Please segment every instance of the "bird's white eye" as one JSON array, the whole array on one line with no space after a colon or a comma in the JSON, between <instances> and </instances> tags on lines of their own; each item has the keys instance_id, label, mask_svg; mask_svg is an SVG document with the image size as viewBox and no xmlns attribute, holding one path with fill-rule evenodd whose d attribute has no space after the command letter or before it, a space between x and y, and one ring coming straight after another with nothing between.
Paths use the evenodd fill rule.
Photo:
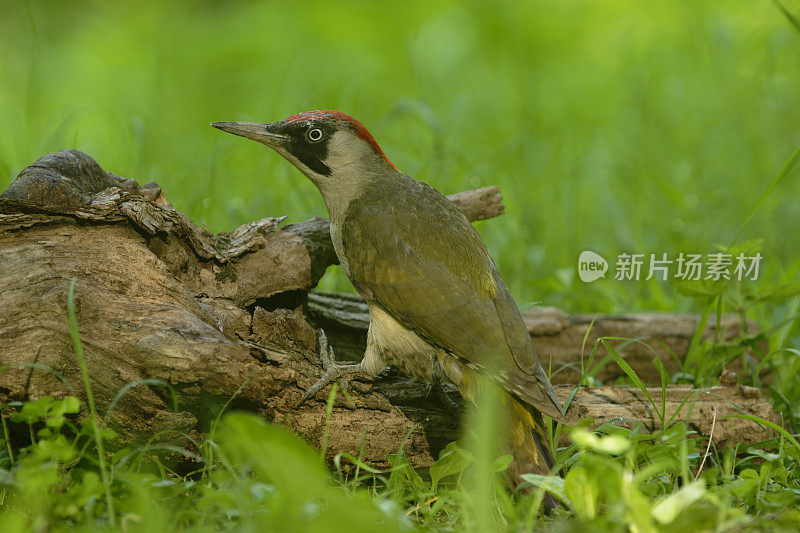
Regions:
<instances>
[{"instance_id":1,"label":"bird's white eye","mask_svg":"<svg viewBox=\"0 0 800 533\"><path fill-rule=\"evenodd\" d=\"M323 136L323 133L321 129L317 128L311 128L307 133L307 137L310 141L315 142L321 140Z\"/></svg>"}]
</instances>

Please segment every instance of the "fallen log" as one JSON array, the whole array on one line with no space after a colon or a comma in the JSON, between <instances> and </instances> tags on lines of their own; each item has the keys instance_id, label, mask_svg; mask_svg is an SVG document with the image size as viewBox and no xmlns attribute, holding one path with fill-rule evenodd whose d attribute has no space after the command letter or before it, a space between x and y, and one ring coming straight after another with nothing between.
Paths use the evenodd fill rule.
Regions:
<instances>
[{"instance_id":1,"label":"fallen log","mask_svg":"<svg viewBox=\"0 0 800 533\"><path fill-rule=\"evenodd\" d=\"M626 376L621 368L608 358L606 349L599 344L593 359L590 354L600 337L635 339L639 342L623 340L608 340L613 345L646 384L661 383L661 376L654 361L659 358L670 377L680 371L680 362L688 351L691 339L700 317L692 314L662 313L644 313L608 316L575 314L571 316L554 307L536 306L522 313L543 365L551 367L551 381L555 384L579 383L583 368L589 369L590 359L594 378L605 384ZM317 327L323 328L336 349L337 357L346 360L360 360L366 346L366 336L369 320L366 302L357 294L330 293L312 290L308 296L308 308L311 321ZM740 319L734 314L723 314L720 323L720 342L732 341L741 335ZM716 321L712 315L701 339L708 340L715 335ZM729 367L737 372L742 370L741 361L737 361ZM748 324L750 332L756 329L755 324Z\"/></svg>"},{"instance_id":2,"label":"fallen log","mask_svg":"<svg viewBox=\"0 0 800 533\"><path fill-rule=\"evenodd\" d=\"M684 421L701 436L712 436L716 445L757 442L768 438L768 432L754 422L729 416L745 413L775 422L775 416L771 405L762 399L759 389L742 385L734 385L705 388L693 388L687 385L670 386L666 388L663 409L662 404L662 390L658 387L648 387L647 391L653 402L637 387L601 387L581 388L577 392L565 423L570 426L587 419L592 420L591 428L607 423L612 423L617 426L631 428L636 424L641 424L644 431L649 432L662 429L661 416L667 421L672 419ZM555 388L561 399L566 400L572 391L572 387L562 385ZM568 444L567 435L563 435L561 445Z\"/></svg>"},{"instance_id":3,"label":"fallen log","mask_svg":"<svg viewBox=\"0 0 800 533\"><path fill-rule=\"evenodd\" d=\"M706 388L693 388L687 385L667 386L665 395L663 413L665 420L683 421L700 436L711 437L718 446L740 443L751 443L765 440L771 437L768 431L751 421L729 416L744 413L775 422L776 418L771 404L763 399L759 389L733 383L728 385ZM654 403L637 387L579 387L573 398L564 422L567 427L583 424L592 429L608 423L621 427L631 428L638 424L644 432L661 430L662 399L660 387L648 387L648 392ZM434 439L438 450L459 434L453 415L431 400L428 390L409 380L389 380L384 378L374 386L412 419L424 425L429 440ZM576 388L571 385L555 385L555 392L565 405ZM560 445L565 446L570 443L568 431L561 434ZM448 388L453 400L459 400L456 392Z\"/></svg>"},{"instance_id":4,"label":"fallen log","mask_svg":"<svg viewBox=\"0 0 800 533\"><path fill-rule=\"evenodd\" d=\"M69 280L76 279L76 304L79 326L100 408L126 384L145 378L165 380L176 389L182 410L173 413L167 391L155 386L140 386L130 390L113 415L125 441L147 440L159 431L170 430L191 436L206 429L219 406L235 395L232 407L248 408L285 424L314 442L323 432L324 414L318 401L294 410L301 394L319 375L315 352L316 337L300 309L305 294L335 261L326 218L279 226L283 218L267 218L245 225L231 233L215 235L196 225L169 204L157 184L142 185L103 170L92 158L73 149L43 156L24 171L0 197L0 249L3 271L0 281L0 303L6 311L0 319L0 367L0 404L49 395L62 396L80 391L80 379L66 330L65 303ZM331 450L344 450L356 436L347 429L358 420L374 423L382 431L368 442L369 456L379 463L393 451L415 424L380 394L357 395L363 408L330 428ZM503 212L499 190L495 187L454 195L454 199L471 217L486 218ZM429 447L421 430L412 433L406 448L419 461L430 461Z\"/></svg>"},{"instance_id":5,"label":"fallen log","mask_svg":"<svg viewBox=\"0 0 800 533\"><path fill-rule=\"evenodd\" d=\"M26 169L0 198L0 255L4 272L0 279L0 304L5 311L0 319L0 405L16 400L81 393L79 372L70 344L65 315L66 295L70 280L76 280L77 318L100 411L128 383L147 378L164 380L174 387L181 408L175 412L166 389L148 384L132 388L115 409L112 422L124 442L142 441L168 430L179 437L197 437L208 428L221 406L232 397L231 408L249 409L290 428L316 445L325 431L324 393L300 409L295 408L304 390L321 375L315 354L316 334L305 313L307 293L335 260L325 218L281 226L282 218L267 218L244 225L232 233L211 234L174 209L156 184L141 185L105 171L90 157L72 149L45 156ZM387 371L375 383L353 380L352 403L339 399L327 430L331 455L341 452L358 454L364 429L368 430L363 458L376 466L386 466L386 459L410 433L404 449L414 465L427 466L443 446L458 435L457 423L450 411L422 385ZM503 213L499 190L491 188L458 195L455 200L470 217L484 218ZM579 393L573 407L590 417L608 410L591 411L594 400ZM759 399L751 412L768 412L770 404ZM554 329L552 316L536 327L546 328ZM25 439L27 430L15 432L14 438Z\"/></svg>"}]
</instances>

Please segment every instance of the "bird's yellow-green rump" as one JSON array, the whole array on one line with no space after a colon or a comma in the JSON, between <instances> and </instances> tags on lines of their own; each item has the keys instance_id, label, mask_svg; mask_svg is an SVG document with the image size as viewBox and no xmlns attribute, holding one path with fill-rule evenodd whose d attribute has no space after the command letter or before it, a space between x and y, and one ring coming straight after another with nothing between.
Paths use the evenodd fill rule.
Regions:
<instances>
[{"instance_id":1,"label":"bird's yellow-green rump","mask_svg":"<svg viewBox=\"0 0 800 533\"><path fill-rule=\"evenodd\" d=\"M548 472L556 466L544 432L542 413L558 420L562 417L561 406L539 361L521 315L478 233L453 203L431 187L402 173L391 163L364 126L347 115L332 111L313 111L289 117L279 122L266 124L227 122L212 123L219 129L262 142L284 156L319 188L330 214L332 243L345 273L369 305L370 323L366 353L358 365L330 365L322 379L308 390L312 395L328 382L350 372L378 373L389 363L410 376L431 383L443 377L455 384L464 398L473 401L484 379L500 383L508 420L507 439L515 460L510 470L516 482L522 472Z\"/></svg>"}]
</instances>

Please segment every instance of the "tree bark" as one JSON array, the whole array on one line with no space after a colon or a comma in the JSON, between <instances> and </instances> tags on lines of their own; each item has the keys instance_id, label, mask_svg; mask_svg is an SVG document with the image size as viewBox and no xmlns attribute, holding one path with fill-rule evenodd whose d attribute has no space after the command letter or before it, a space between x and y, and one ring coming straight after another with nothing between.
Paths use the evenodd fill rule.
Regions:
<instances>
[{"instance_id":1,"label":"tree bark","mask_svg":"<svg viewBox=\"0 0 800 533\"><path fill-rule=\"evenodd\" d=\"M202 435L227 399L234 398L229 407L252 410L295 431L313 444L319 444L325 431L324 392L301 408L295 408L305 389L319 377L314 326L329 327L338 353L360 358L358 347L366 327L363 305L355 298L336 296L327 308L322 294L308 295L329 265L337 263L324 218L280 226L285 217L267 218L247 224L230 233L210 234L172 207L157 184L142 185L104 171L92 158L73 149L46 155L25 170L0 197L0 251L4 275L0 276L0 346L0 402L82 393L81 380L66 325L66 293L71 280L76 280L76 306L80 334L101 413L123 385L143 379L161 379L175 389L180 408L174 412L167 388L143 384L130 390L109 417L124 442L139 442L169 430L171 443ZM380 468L410 432L404 450L415 466L427 466L445 444L458 436L457 422L446 406L423 386L387 370L376 382L352 381L352 402L338 399L328 429L330 456L344 451L358 456L366 428L364 459ZM652 413L634 392L603 389L577 393L572 412L604 420L612 404L651 425ZM525 316L542 352L542 338L564 335L561 342L573 357L582 322L556 311ZM454 200L472 221L504 212L498 188L489 187L456 195ZM744 409L772 417L768 402L751 398ZM701 429L707 416L695 408L692 421ZM757 433L732 428L737 438L750 439Z\"/></svg>"}]
</instances>

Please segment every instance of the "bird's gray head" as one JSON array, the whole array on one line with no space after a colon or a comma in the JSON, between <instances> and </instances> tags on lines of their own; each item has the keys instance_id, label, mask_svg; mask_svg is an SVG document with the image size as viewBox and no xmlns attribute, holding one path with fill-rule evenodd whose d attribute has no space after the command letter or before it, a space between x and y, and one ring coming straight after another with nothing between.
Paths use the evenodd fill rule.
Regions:
<instances>
[{"instance_id":1,"label":"bird's gray head","mask_svg":"<svg viewBox=\"0 0 800 533\"><path fill-rule=\"evenodd\" d=\"M272 148L289 161L321 189L336 183L353 179L363 179L387 169L396 169L364 126L355 119L341 112L328 110L319 110L296 114L274 123L232 122L213 122L211 126L233 134L255 140Z\"/></svg>"}]
</instances>

